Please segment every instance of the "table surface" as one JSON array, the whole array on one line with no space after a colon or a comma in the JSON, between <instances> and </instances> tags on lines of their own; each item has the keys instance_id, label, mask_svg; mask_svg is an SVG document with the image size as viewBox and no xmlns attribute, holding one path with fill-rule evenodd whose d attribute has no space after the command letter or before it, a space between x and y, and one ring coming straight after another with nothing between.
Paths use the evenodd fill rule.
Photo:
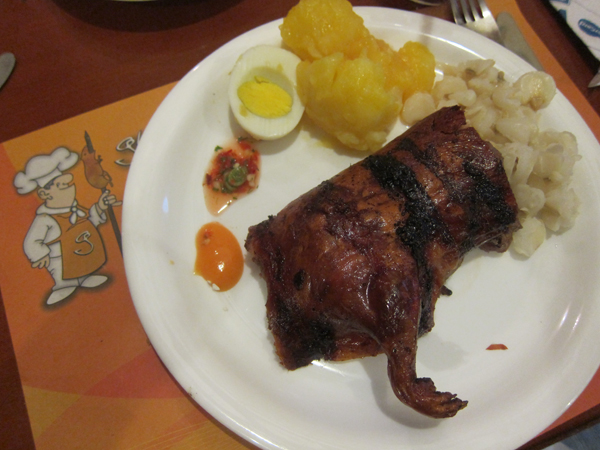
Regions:
<instances>
[{"instance_id":1,"label":"table surface","mask_svg":"<svg viewBox=\"0 0 600 450\"><path fill-rule=\"evenodd\" d=\"M284 16L298 0L178 0L129 3L98 0L3 0L0 4L0 52L10 51L16 55L17 65L13 74L0 93L0 143L105 105L180 79L200 61L229 40L259 25ZM560 21L555 11L543 0L517 0L524 16L595 110L600 115L600 89L588 89L587 85L598 69L598 63L591 54ZM34 445L3 303L0 296L0 425L0 441L7 449L32 449ZM600 420L600 405L536 438L520 449L540 449ZM383 6L415 11L451 20L451 14L448 5L427 8L406 0L353 0L355 6Z\"/></svg>"}]
</instances>

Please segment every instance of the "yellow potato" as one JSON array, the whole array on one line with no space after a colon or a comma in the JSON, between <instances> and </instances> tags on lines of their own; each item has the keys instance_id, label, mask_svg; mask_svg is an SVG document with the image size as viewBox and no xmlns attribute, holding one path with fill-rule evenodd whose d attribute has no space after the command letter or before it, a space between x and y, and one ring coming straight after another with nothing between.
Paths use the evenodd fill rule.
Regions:
<instances>
[{"instance_id":1,"label":"yellow potato","mask_svg":"<svg viewBox=\"0 0 600 450\"><path fill-rule=\"evenodd\" d=\"M312 62L304 61L299 64L297 71L298 94L305 107L305 111L317 125L351 148L363 151L373 151L379 149L385 141L389 131L397 119L400 110L401 100L394 92L385 89L385 75L381 66L364 57L351 60L346 58L339 52Z\"/></svg>"},{"instance_id":2,"label":"yellow potato","mask_svg":"<svg viewBox=\"0 0 600 450\"><path fill-rule=\"evenodd\" d=\"M372 36L364 24L362 18L355 13L347 0L301 0L289 12L280 28L283 42L304 61L298 68L298 80L300 96L306 107L307 115L316 123L349 147L360 150L377 150L382 146L402 107L402 102L417 92L430 92L435 78L435 59L426 46L416 42L408 42L396 52L385 42ZM332 75L343 78L334 82Z\"/></svg>"},{"instance_id":3,"label":"yellow potato","mask_svg":"<svg viewBox=\"0 0 600 450\"><path fill-rule=\"evenodd\" d=\"M350 57L355 57L359 55L361 50L361 41L371 35L363 23L363 19L352 11L352 6L347 0L302 0L291 9L280 27L281 36L286 45L303 60L313 60L336 53L341 52Z\"/></svg>"}]
</instances>

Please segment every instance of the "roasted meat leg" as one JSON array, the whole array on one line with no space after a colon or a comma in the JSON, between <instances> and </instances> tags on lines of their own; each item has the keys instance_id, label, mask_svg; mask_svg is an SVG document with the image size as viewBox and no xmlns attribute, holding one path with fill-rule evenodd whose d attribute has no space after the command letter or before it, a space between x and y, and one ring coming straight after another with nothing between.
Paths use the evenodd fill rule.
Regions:
<instances>
[{"instance_id":1,"label":"roasted meat leg","mask_svg":"<svg viewBox=\"0 0 600 450\"><path fill-rule=\"evenodd\" d=\"M507 180L499 152L466 125L461 108L452 107L440 110L417 124L378 152L357 163L293 201L278 214L250 228L245 245L260 268L268 287L267 318L281 364L291 370L307 365L316 359L343 360L385 353L388 359L388 373L395 394L405 404L426 415L437 418L451 417L468 404L449 392L438 392L430 378L417 378L415 366L418 337L432 329L435 304L447 279L460 265L466 252L475 247L502 252L508 248L513 233L518 227L516 202Z\"/></svg>"}]
</instances>

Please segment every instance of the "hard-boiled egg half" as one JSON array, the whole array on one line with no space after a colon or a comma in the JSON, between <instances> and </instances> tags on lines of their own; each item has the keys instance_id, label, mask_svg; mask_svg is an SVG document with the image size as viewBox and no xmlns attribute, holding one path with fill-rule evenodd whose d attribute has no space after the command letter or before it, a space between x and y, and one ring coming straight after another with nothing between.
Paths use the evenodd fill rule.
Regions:
<instances>
[{"instance_id":1,"label":"hard-boiled egg half","mask_svg":"<svg viewBox=\"0 0 600 450\"><path fill-rule=\"evenodd\" d=\"M242 128L256 139L271 140L285 136L295 128L303 115L304 109L296 91L296 68L301 60L294 54L284 49L275 46L261 45L252 48L243 53L236 63L231 74L229 89L229 99L233 114Z\"/></svg>"}]
</instances>

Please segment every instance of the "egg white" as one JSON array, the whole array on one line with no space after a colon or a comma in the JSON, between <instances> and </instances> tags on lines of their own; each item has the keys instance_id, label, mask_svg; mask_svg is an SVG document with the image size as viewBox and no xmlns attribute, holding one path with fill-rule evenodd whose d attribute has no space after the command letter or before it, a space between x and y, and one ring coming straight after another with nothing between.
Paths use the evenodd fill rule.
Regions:
<instances>
[{"instance_id":1,"label":"egg white","mask_svg":"<svg viewBox=\"0 0 600 450\"><path fill-rule=\"evenodd\" d=\"M296 67L302 61L296 55L282 48L268 45L261 45L249 49L240 56L233 69L231 76L228 93L231 109L237 121L243 129L256 139L267 140L272 140L280 138L290 133L298 124L304 112L304 107L298 96L296 88ZM266 118L253 114L244 106L237 93L238 89L243 83L255 79L255 77L265 78L283 88L292 97L292 104L291 111L286 115L275 118Z\"/></svg>"}]
</instances>

